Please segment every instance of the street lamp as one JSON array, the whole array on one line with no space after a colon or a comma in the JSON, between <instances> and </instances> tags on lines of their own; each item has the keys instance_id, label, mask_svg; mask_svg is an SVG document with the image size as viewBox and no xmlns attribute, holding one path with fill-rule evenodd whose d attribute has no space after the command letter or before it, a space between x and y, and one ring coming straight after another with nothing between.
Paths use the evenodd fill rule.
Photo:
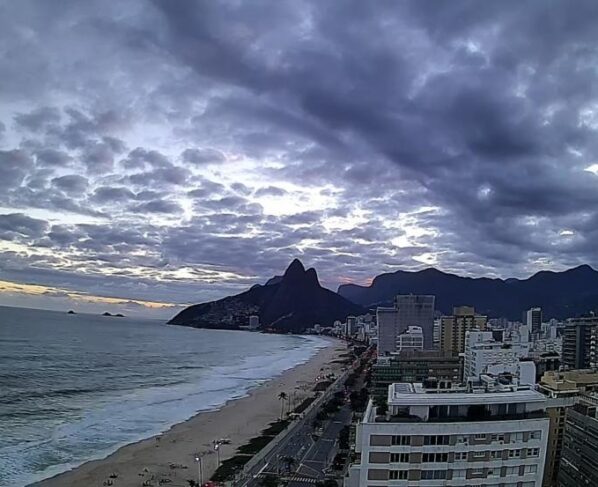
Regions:
<instances>
[{"instance_id":1,"label":"street lamp","mask_svg":"<svg viewBox=\"0 0 598 487\"><path fill-rule=\"evenodd\" d=\"M202 462L202 458L200 454L196 454L195 459L198 465L198 477L199 485L200 487L203 485L203 481Z\"/></svg>"}]
</instances>

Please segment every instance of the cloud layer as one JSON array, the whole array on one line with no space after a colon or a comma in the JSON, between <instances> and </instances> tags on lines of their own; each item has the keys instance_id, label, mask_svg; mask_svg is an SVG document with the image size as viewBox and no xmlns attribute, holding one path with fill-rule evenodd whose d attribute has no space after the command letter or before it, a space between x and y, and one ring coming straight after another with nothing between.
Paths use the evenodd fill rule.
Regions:
<instances>
[{"instance_id":1,"label":"cloud layer","mask_svg":"<svg viewBox=\"0 0 598 487\"><path fill-rule=\"evenodd\" d=\"M598 64L598 5L595 1L555 2L496 2L482 6L472 1L332 2L159 2L131 1L113 8L102 2L64 1L59 5L38 1L0 3L0 30L4 48L0 71L0 279L128 299L185 303L215 298L276 274L296 255L316 267L329 288L346 281L365 282L379 272L432 265L468 275L523 276L544 268L558 269L583 263L598 265L598 174L587 169L598 164L598 86L595 69Z\"/></svg>"}]
</instances>

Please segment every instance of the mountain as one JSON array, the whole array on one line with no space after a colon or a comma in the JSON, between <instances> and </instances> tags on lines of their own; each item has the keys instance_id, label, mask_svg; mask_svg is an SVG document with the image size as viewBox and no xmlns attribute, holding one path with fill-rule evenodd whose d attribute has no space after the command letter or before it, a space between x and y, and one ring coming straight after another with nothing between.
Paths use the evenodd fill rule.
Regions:
<instances>
[{"instance_id":1,"label":"mountain","mask_svg":"<svg viewBox=\"0 0 598 487\"><path fill-rule=\"evenodd\" d=\"M436 296L436 308L444 313L451 313L453 306L466 305L474 306L478 312L494 317L503 317L520 320L523 311L535 306L540 306L543 310L544 317L562 319L583 314L598 308L598 272L586 264L563 272L541 271L527 279L511 279L470 278L447 273L431 268L416 272L400 271L378 275L369 287L350 284L341 285L338 289L338 293L347 299L363 306L371 306L392 302L396 294L431 294Z\"/></svg>"},{"instance_id":2,"label":"mountain","mask_svg":"<svg viewBox=\"0 0 598 487\"><path fill-rule=\"evenodd\" d=\"M256 284L243 293L214 301L191 306L183 310L172 319L169 324L183 325L201 328L236 329L249 323L249 315L259 315L261 327L283 332L301 332L317 323L323 326L331 326L335 320L344 320L348 315L365 313L362 307L345 299L334 292L322 287L319 283L316 271L312 268L306 270L299 260L295 258L282 276L276 276L263 285Z\"/></svg>"}]
</instances>

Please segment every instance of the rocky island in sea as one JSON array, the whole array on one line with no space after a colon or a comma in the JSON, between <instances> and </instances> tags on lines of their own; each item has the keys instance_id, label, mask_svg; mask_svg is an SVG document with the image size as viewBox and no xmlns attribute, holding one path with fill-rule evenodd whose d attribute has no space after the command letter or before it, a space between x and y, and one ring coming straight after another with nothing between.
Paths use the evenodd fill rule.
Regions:
<instances>
[{"instance_id":1,"label":"rocky island in sea","mask_svg":"<svg viewBox=\"0 0 598 487\"><path fill-rule=\"evenodd\" d=\"M169 321L169 324L182 325L200 328L225 329L240 329L248 324L250 316L259 316L260 329L275 332L301 332L317 323L323 326L331 326L335 320L343 320L349 315L359 315L365 312L363 307L349 301L338 294L321 286L314 268L306 270L300 260L294 259L283 275L274 277L263 285L257 284L245 292L218 300L191 306L182 311Z\"/></svg>"}]
</instances>

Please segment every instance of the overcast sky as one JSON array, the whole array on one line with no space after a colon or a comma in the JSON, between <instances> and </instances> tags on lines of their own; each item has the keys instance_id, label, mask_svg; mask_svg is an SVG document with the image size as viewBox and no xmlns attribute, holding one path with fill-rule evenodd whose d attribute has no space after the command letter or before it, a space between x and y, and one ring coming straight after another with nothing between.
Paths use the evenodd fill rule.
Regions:
<instances>
[{"instance_id":1,"label":"overcast sky","mask_svg":"<svg viewBox=\"0 0 598 487\"><path fill-rule=\"evenodd\" d=\"M598 8L597 1L320 1L5 1L0 7L0 303L27 306L172 314L163 304L182 304L219 298L281 273L294 256L317 269L323 284L333 289L343 282L365 283L381 272L431 266L469 276L525 277L541 269L559 270L584 263L598 267Z\"/></svg>"}]
</instances>

